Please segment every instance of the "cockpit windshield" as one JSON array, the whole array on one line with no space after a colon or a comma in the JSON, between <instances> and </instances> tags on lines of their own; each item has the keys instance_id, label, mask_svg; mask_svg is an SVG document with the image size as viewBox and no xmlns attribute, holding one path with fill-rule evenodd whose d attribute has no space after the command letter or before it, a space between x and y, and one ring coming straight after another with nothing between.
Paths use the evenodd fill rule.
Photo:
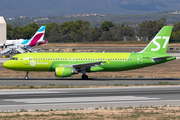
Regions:
<instances>
[{"instance_id":1,"label":"cockpit windshield","mask_svg":"<svg viewBox=\"0 0 180 120\"><path fill-rule=\"evenodd\" d=\"M18 60L18 58L17 57L13 57L9 60Z\"/></svg>"}]
</instances>

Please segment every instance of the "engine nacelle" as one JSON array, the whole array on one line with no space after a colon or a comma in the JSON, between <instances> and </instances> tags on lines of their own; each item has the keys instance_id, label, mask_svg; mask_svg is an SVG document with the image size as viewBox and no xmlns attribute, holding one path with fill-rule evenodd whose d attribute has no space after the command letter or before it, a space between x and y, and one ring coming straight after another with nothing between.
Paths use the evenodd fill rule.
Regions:
<instances>
[{"instance_id":1,"label":"engine nacelle","mask_svg":"<svg viewBox=\"0 0 180 120\"><path fill-rule=\"evenodd\" d=\"M72 68L66 67L56 67L55 70L55 76L58 77L70 77L71 76L73 72Z\"/></svg>"}]
</instances>

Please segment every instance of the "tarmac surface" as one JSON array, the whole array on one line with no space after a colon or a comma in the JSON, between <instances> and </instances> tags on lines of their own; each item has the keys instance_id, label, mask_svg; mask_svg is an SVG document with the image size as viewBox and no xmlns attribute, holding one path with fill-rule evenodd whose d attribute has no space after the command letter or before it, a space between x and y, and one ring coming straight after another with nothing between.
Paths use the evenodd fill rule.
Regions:
<instances>
[{"instance_id":1,"label":"tarmac surface","mask_svg":"<svg viewBox=\"0 0 180 120\"><path fill-rule=\"evenodd\" d=\"M180 86L156 86L154 87L122 87L118 88L114 87L113 88L109 87L110 88L82 88L60 89L44 89L22 90L1 90L0 93L0 110L7 111L14 111L22 109L28 110L29 111L39 109L37 110L43 109L41 110L52 109L82 109L80 108L87 109L95 108L112 107L117 107L140 106L150 106L173 105L180 105Z\"/></svg>"},{"instance_id":2,"label":"tarmac surface","mask_svg":"<svg viewBox=\"0 0 180 120\"><path fill-rule=\"evenodd\" d=\"M24 78L0 78L0 86L20 86L24 85L29 86L46 86L52 84L56 85L73 86L102 86L113 85L117 86L122 84L123 85L138 85L136 84L142 85L153 84L157 84L166 82L180 85L180 79L178 78L134 78L130 79L120 78L91 78L88 80L83 80L79 78L31 78L28 80L24 80Z\"/></svg>"}]
</instances>

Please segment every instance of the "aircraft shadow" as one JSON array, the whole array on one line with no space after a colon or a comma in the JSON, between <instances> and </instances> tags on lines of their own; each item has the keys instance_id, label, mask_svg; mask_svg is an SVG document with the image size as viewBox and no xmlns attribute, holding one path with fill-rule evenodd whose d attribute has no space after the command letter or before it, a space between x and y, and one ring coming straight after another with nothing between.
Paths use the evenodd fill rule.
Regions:
<instances>
[{"instance_id":1,"label":"aircraft shadow","mask_svg":"<svg viewBox=\"0 0 180 120\"><path fill-rule=\"evenodd\" d=\"M75 81L122 81L120 80L125 81L134 81L132 80L137 81L137 80L140 81L144 81L149 80L147 81L158 80L160 81L163 80L161 81L166 80L180 80L179 78L134 78L130 79L122 78L90 78L87 80L83 80L80 78L30 78L27 80L25 81L34 80L57 80L61 81L59 80L68 81L68 80ZM26 80L23 78L0 78L0 80Z\"/></svg>"}]
</instances>

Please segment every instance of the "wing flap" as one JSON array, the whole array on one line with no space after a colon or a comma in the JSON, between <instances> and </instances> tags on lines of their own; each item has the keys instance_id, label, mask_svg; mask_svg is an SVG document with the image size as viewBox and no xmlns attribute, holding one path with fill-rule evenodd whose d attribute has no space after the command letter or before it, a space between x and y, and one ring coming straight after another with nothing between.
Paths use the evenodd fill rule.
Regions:
<instances>
[{"instance_id":1,"label":"wing flap","mask_svg":"<svg viewBox=\"0 0 180 120\"><path fill-rule=\"evenodd\" d=\"M99 66L99 65L103 65L103 63L106 63L107 61L98 61L98 62L82 63L82 64L67 65L67 66L62 66L62 67L72 67L75 68L77 71L79 71L79 72L88 68L92 68L92 67ZM108 61L108 62L110 62ZM108 64L109 64L109 63Z\"/></svg>"}]
</instances>

